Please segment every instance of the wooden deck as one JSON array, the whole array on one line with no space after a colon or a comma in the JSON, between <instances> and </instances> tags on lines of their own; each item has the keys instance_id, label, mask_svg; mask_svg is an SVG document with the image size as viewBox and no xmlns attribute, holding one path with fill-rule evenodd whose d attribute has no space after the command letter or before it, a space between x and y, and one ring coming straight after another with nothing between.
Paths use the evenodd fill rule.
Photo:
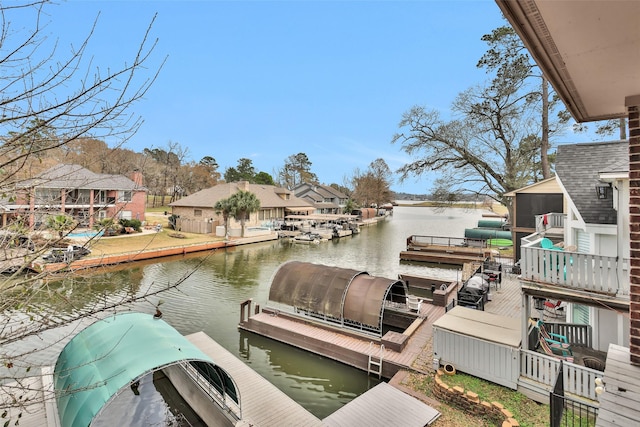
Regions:
<instances>
[{"instance_id":1,"label":"wooden deck","mask_svg":"<svg viewBox=\"0 0 640 427\"><path fill-rule=\"evenodd\" d=\"M516 276L503 273L502 283L496 286L491 284L491 301L485 305L485 311L491 313L503 316L516 318L519 323L521 321L522 303L521 288L520 283Z\"/></svg>"},{"instance_id":2,"label":"wooden deck","mask_svg":"<svg viewBox=\"0 0 640 427\"><path fill-rule=\"evenodd\" d=\"M199 332L187 336L188 340L210 357L233 378L239 390L242 414L242 425L269 426L322 426L321 421L265 379L242 362L203 332Z\"/></svg>"},{"instance_id":3,"label":"wooden deck","mask_svg":"<svg viewBox=\"0 0 640 427\"><path fill-rule=\"evenodd\" d=\"M407 369L428 373L432 368L432 327L434 322L445 313L445 308L423 303L421 307L420 316L427 318L414 331L402 351L398 352L385 348L381 354L380 338L356 336L338 328L330 328L323 324L314 323L309 320L293 319L284 313L267 309L240 323L239 328L262 335L335 360L368 372L370 371L369 355L376 357L383 356L382 377L390 378L401 369ZM500 285L491 287L492 300L485 305L485 311L491 313L513 318L515 322L520 322L521 308L522 301L519 282L515 276L505 275Z\"/></svg>"},{"instance_id":4,"label":"wooden deck","mask_svg":"<svg viewBox=\"0 0 640 427\"><path fill-rule=\"evenodd\" d=\"M430 424L440 416L439 412L411 396L386 383L381 383L376 386L327 417L323 421L323 425L331 427L374 426L388 426L421 427Z\"/></svg>"},{"instance_id":5,"label":"wooden deck","mask_svg":"<svg viewBox=\"0 0 640 427\"><path fill-rule=\"evenodd\" d=\"M323 420L318 419L217 343L203 332L186 336L191 342L211 358L232 377L239 389L239 394L242 407L242 419L237 426L246 426L255 425L264 427L275 426L353 426L360 425L372 427L379 426L401 425L408 427L423 427L438 418L439 412L413 397L386 383L381 383L347 404Z\"/></svg>"}]
</instances>

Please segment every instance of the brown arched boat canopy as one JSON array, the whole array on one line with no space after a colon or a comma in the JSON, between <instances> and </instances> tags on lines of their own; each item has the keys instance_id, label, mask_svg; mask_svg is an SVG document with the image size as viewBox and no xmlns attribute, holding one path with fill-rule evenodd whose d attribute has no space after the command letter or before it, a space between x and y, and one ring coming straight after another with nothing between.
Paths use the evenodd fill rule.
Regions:
<instances>
[{"instance_id":1,"label":"brown arched boat canopy","mask_svg":"<svg viewBox=\"0 0 640 427\"><path fill-rule=\"evenodd\" d=\"M332 323L338 323L344 327L354 328L381 336L384 315L385 301L405 304L407 295L406 285L404 281L372 276L363 271L295 261L291 261L281 265L274 275L270 286L269 301L292 307L296 313L314 317Z\"/></svg>"}]
</instances>

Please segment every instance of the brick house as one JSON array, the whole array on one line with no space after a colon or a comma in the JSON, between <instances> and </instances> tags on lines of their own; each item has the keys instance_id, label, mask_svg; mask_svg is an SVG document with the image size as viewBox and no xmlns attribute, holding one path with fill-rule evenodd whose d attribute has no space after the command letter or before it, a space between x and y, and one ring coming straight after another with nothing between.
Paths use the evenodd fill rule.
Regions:
<instances>
[{"instance_id":1,"label":"brick house","mask_svg":"<svg viewBox=\"0 0 640 427\"><path fill-rule=\"evenodd\" d=\"M4 206L14 218L20 215L27 215L30 229L35 229L45 222L46 216L64 213L74 218L80 227L92 227L103 218L134 219L144 221L147 189L142 185L142 174L138 171L134 171L130 178L120 175L98 174L78 165L60 164L49 169L36 177L20 183L15 192L15 200Z\"/></svg>"},{"instance_id":2,"label":"brick house","mask_svg":"<svg viewBox=\"0 0 640 427\"><path fill-rule=\"evenodd\" d=\"M251 214L249 219L245 223L245 227L258 226L284 220L286 215L298 213L307 214L316 209L308 202L295 196L292 191L285 188L270 185L252 184L246 181L235 182L220 184L200 191L169 204L172 209L172 214L178 216L182 226L181 231L208 233L213 232L215 226L223 225L223 216L215 211L214 206L219 200L228 198L240 190L248 191L256 195L260 202L260 210ZM240 222L230 217L229 229L240 229Z\"/></svg>"}]
</instances>

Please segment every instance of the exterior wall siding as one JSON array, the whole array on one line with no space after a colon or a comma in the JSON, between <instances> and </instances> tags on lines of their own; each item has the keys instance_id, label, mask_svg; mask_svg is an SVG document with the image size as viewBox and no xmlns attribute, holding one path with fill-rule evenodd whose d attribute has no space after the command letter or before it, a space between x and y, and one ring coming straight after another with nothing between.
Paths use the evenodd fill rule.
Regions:
<instances>
[{"instance_id":1,"label":"exterior wall siding","mask_svg":"<svg viewBox=\"0 0 640 427\"><path fill-rule=\"evenodd\" d=\"M630 194L629 204L630 222L630 262L631 266L630 277L630 360L632 364L640 365L640 101L637 96L627 100L627 104L629 131L629 162Z\"/></svg>"}]
</instances>

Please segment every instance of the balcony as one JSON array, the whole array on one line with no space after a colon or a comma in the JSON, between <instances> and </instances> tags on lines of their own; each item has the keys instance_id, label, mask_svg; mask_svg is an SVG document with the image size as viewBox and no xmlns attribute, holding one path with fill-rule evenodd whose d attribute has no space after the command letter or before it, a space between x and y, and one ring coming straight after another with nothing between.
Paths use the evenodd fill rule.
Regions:
<instances>
[{"instance_id":1,"label":"balcony","mask_svg":"<svg viewBox=\"0 0 640 427\"><path fill-rule=\"evenodd\" d=\"M585 291L622 299L629 300L629 260L615 257L575 252L575 247L562 248L554 246L549 246L549 240L544 238L551 229L558 226L561 222L552 223L552 218L559 221L557 215L549 214L546 223L540 231L522 239L520 264L522 279L543 284L560 286L577 291Z\"/></svg>"}]
</instances>

